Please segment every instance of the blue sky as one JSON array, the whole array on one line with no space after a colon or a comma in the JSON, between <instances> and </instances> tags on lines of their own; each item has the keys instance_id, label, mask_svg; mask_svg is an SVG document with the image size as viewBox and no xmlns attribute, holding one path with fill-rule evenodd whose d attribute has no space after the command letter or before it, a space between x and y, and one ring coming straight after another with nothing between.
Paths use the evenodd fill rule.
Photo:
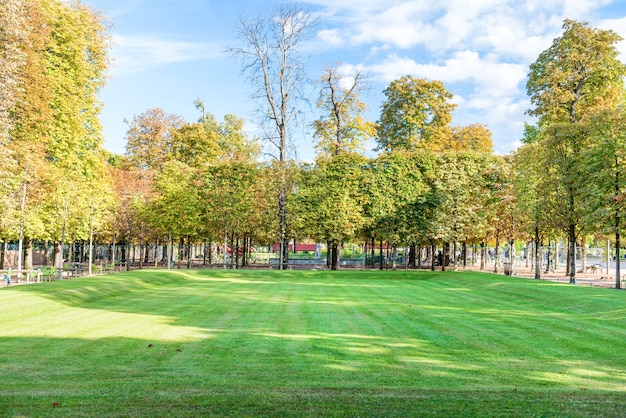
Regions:
<instances>
[{"instance_id":1,"label":"blue sky","mask_svg":"<svg viewBox=\"0 0 626 418\"><path fill-rule=\"evenodd\" d=\"M613 30L626 38L626 2L621 0L306 0L299 3L318 18L306 48L305 61L309 77L318 81L326 65L339 62L349 67L357 67L367 74L371 88L360 98L369 106L368 117L374 121L378 119L385 89L391 81L405 75L443 81L457 104L452 125L485 124L492 130L496 154L507 154L518 146L525 121L534 122L524 114L529 106L525 85L529 65L560 35L564 18L588 22L595 27ZM109 73L110 78L100 97L105 106L101 116L107 150L118 153L125 153L127 124L123 121L157 106L192 122L200 117L192 102L197 98L203 99L207 110L221 120L225 114L234 114L245 119L250 135L255 135L255 106L249 97L253 90L241 72L241 65L226 52L227 47L237 45L235 29L240 15L252 16L264 13L281 2L269 0L83 0L107 16L114 25L112 56L114 63ZM293 133L299 160L310 160L314 157L313 139L304 125ZM313 106L305 112L309 122L319 115ZM626 41L617 46L626 62ZM311 99L313 105L318 93L312 88Z\"/></svg>"}]
</instances>

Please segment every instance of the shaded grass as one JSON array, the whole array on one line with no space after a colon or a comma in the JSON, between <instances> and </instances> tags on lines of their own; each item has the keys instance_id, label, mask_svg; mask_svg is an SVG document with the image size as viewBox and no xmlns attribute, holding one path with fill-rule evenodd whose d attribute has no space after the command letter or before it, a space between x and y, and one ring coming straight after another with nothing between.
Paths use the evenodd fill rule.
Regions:
<instances>
[{"instance_id":1,"label":"shaded grass","mask_svg":"<svg viewBox=\"0 0 626 418\"><path fill-rule=\"evenodd\" d=\"M164 416L232 415L265 416L620 416L625 409L626 373L625 369L626 309L623 292L475 273L407 272L218 271L214 270L172 271L143 270L114 275L9 288L0 292L5 321L0 329L0 416Z\"/></svg>"}]
</instances>

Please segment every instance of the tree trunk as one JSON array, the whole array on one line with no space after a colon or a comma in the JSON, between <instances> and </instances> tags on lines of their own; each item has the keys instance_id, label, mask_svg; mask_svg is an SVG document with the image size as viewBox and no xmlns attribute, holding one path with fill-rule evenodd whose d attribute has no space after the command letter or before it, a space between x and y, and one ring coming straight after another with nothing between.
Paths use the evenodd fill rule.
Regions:
<instances>
[{"instance_id":1,"label":"tree trunk","mask_svg":"<svg viewBox=\"0 0 626 418\"><path fill-rule=\"evenodd\" d=\"M587 256L586 251L586 238L582 238L581 241L581 269L584 273L586 270L586 260Z\"/></svg>"},{"instance_id":2,"label":"tree trunk","mask_svg":"<svg viewBox=\"0 0 626 418\"><path fill-rule=\"evenodd\" d=\"M570 279L569 284L576 284L576 244L575 225L570 223L569 230L569 246L570 258L569 262L570 268L569 275Z\"/></svg>"},{"instance_id":3,"label":"tree trunk","mask_svg":"<svg viewBox=\"0 0 626 418\"><path fill-rule=\"evenodd\" d=\"M6 245L7 245L6 241L3 241L1 245L0 254L0 269L5 269L6 249Z\"/></svg>"},{"instance_id":4,"label":"tree trunk","mask_svg":"<svg viewBox=\"0 0 626 418\"><path fill-rule=\"evenodd\" d=\"M499 237L496 237L495 257L494 269L493 272L495 273L499 273L499 267L498 263L499 259Z\"/></svg>"},{"instance_id":5,"label":"tree trunk","mask_svg":"<svg viewBox=\"0 0 626 418\"><path fill-rule=\"evenodd\" d=\"M608 277L610 274L610 241L607 237L606 254L606 273Z\"/></svg>"},{"instance_id":6,"label":"tree trunk","mask_svg":"<svg viewBox=\"0 0 626 418\"><path fill-rule=\"evenodd\" d=\"M143 251L144 251L143 239L141 238L140 237L139 244L139 259L138 268L141 269L143 268L143 261L144 255Z\"/></svg>"},{"instance_id":7,"label":"tree trunk","mask_svg":"<svg viewBox=\"0 0 626 418\"><path fill-rule=\"evenodd\" d=\"M486 247L485 242L483 242L480 244L481 248L481 256L480 269L482 272L485 268L486 251Z\"/></svg>"},{"instance_id":8,"label":"tree trunk","mask_svg":"<svg viewBox=\"0 0 626 418\"><path fill-rule=\"evenodd\" d=\"M383 241L381 237L380 244L380 249L379 253L380 255L380 264L379 269L382 270L384 269L384 262L383 245Z\"/></svg>"},{"instance_id":9,"label":"tree trunk","mask_svg":"<svg viewBox=\"0 0 626 418\"><path fill-rule=\"evenodd\" d=\"M441 271L446 271L446 262L448 259L448 248L450 248L450 245L447 243L443 243L442 247L443 253L441 259Z\"/></svg>"},{"instance_id":10,"label":"tree trunk","mask_svg":"<svg viewBox=\"0 0 626 418\"><path fill-rule=\"evenodd\" d=\"M541 246L539 232L539 228L537 224L535 227L534 256L535 279L541 279L540 262L540 251Z\"/></svg>"},{"instance_id":11,"label":"tree trunk","mask_svg":"<svg viewBox=\"0 0 626 418\"><path fill-rule=\"evenodd\" d=\"M279 269L283 270L287 269L289 257L287 231L286 201L286 190L285 181L283 178L281 185L281 189L279 192L279 200L278 204L279 208L279 236L281 253L280 256L280 265ZM282 157L280 161L284 161ZM282 175L285 176L284 172Z\"/></svg>"},{"instance_id":12,"label":"tree trunk","mask_svg":"<svg viewBox=\"0 0 626 418\"><path fill-rule=\"evenodd\" d=\"M463 269L465 270L467 266L467 243L464 241L462 244L462 257Z\"/></svg>"},{"instance_id":13,"label":"tree trunk","mask_svg":"<svg viewBox=\"0 0 626 418\"><path fill-rule=\"evenodd\" d=\"M240 260L239 251L240 245L238 235L235 239L234 237L235 253L235 261L234 265L235 269L238 269L239 267Z\"/></svg>"},{"instance_id":14,"label":"tree trunk","mask_svg":"<svg viewBox=\"0 0 626 418\"><path fill-rule=\"evenodd\" d=\"M411 267L415 268L417 264L416 261L416 245L412 243L409 249L408 262L408 266Z\"/></svg>"},{"instance_id":15,"label":"tree trunk","mask_svg":"<svg viewBox=\"0 0 626 418\"><path fill-rule=\"evenodd\" d=\"M431 259L431 271L435 271L435 260L436 262L435 255L435 244L432 240L431 243L431 255L430 253Z\"/></svg>"},{"instance_id":16,"label":"tree trunk","mask_svg":"<svg viewBox=\"0 0 626 418\"><path fill-rule=\"evenodd\" d=\"M418 245L416 254L417 260L416 267L421 269L422 253L422 248L421 244L419 245Z\"/></svg>"},{"instance_id":17,"label":"tree trunk","mask_svg":"<svg viewBox=\"0 0 626 418\"><path fill-rule=\"evenodd\" d=\"M456 245L456 241L455 239L452 245L452 270L456 271L456 258L457 260L456 253L457 250Z\"/></svg>"},{"instance_id":18,"label":"tree trunk","mask_svg":"<svg viewBox=\"0 0 626 418\"><path fill-rule=\"evenodd\" d=\"M62 263L63 259L62 252L62 248L60 243L55 243L54 248L54 266L56 266L59 270L62 269L63 265Z\"/></svg>"},{"instance_id":19,"label":"tree trunk","mask_svg":"<svg viewBox=\"0 0 626 418\"><path fill-rule=\"evenodd\" d=\"M191 241L191 238L188 234L187 239L187 248L186 246L187 252L187 267L189 270L192 266L192 262L193 252Z\"/></svg>"},{"instance_id":20,"label":"tree trunk","mask_svg":"<svg viewBox=\"0 0 626 418\"><path fill-rule=\"evenodd\" d=\"M148 242L144 243L144 263L148 268L149 264L150 250L150 246ZM155 257L156 259L156 255L155 253ZM155 248L156 250L156 247Z\"/></svg>"},{"instance_id":21,"label":"tree trunk","mask_svg":"<svg viewBox=\"0 0 626 418\"><path fill-rule=\"evenodd\" d=\"M616 264L615 271L616 269L615 282L615 286L617 290L621 288L620 276L621 272L620 263L620 235L619 228L616 228L615 236L616 244ZM619 226L619 215L616 215L617 219L616 220L616 225ZM608 262L607 265L608 267Z\"/></svg>"},{"instance_id":22,"label":"tree trunk","mask_svg":"<svg viewBox=\"0 0 626 418\"><path fill-rule=\"evenodd\" d=\"M31 238L25 237L24 240L24 269L27 270L32 270L33 268L33 242Z\"/></svg>"},{"instance_id":23,"label":"tree trunk","mask_svg":"<svg viewBox=\"0 0 626 418\"><path fill-rule=\"evenodd\" d=\"M331 270L337 270L338 260L338 245L337 241L333 240L330 245L331 260L331 264L330 266Z\"/></svg>"}]
</instances>

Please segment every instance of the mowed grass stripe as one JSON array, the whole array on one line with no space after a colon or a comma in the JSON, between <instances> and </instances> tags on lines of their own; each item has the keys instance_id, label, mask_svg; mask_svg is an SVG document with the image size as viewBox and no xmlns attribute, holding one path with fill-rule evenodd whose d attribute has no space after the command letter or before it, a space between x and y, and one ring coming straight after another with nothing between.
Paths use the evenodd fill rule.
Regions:
<instances>
[{"instance_id":1,"label":"mowed grass stripe","mask_svg":"<svg viewBox=\"0 0 626 418\"><path fill-rule=\"evenodd\" d=\"M475 273L379 272L166 271L145 270L101 277L17 287L0 292L1 301L12 317L0 331L0 411L8 415L76 414L99 415L129 415L196 414L202 411L213 414L375 415L392 410L399 414L439 411L448 415L479 413L489 404L496 412L517 411L532 398L532 411L542 414L566 402L571 415L621 409L626 381L622 348L625 335L624 293L606 289L594 289ZM54 401L64 404L58 411L48 409ZM100 408L99 400L115 406Z\"/></svg>"}]
</instances>

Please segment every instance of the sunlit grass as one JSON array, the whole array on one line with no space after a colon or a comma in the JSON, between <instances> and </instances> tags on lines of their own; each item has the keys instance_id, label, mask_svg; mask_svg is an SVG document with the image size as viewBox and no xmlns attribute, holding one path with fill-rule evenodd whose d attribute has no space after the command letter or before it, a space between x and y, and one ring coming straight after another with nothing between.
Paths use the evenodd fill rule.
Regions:
<instances>
[{"instance_id":1,"label":"sunlit grass","mask_svg":"<svg viewBox=\"0 0 626 418\"><path fill-rule=\"evenodd\" d=\"M300 416L619 416L626 408L626 355L623 350L626 339L626 294L615 290L574 286L479 273L258 271L181 270L169 271L144 270L99 277L13 287L0 291L4 320L0 330L0 416L197 416L201 415L246 416L283 415Z\"/></svg>"}]
</instances>

